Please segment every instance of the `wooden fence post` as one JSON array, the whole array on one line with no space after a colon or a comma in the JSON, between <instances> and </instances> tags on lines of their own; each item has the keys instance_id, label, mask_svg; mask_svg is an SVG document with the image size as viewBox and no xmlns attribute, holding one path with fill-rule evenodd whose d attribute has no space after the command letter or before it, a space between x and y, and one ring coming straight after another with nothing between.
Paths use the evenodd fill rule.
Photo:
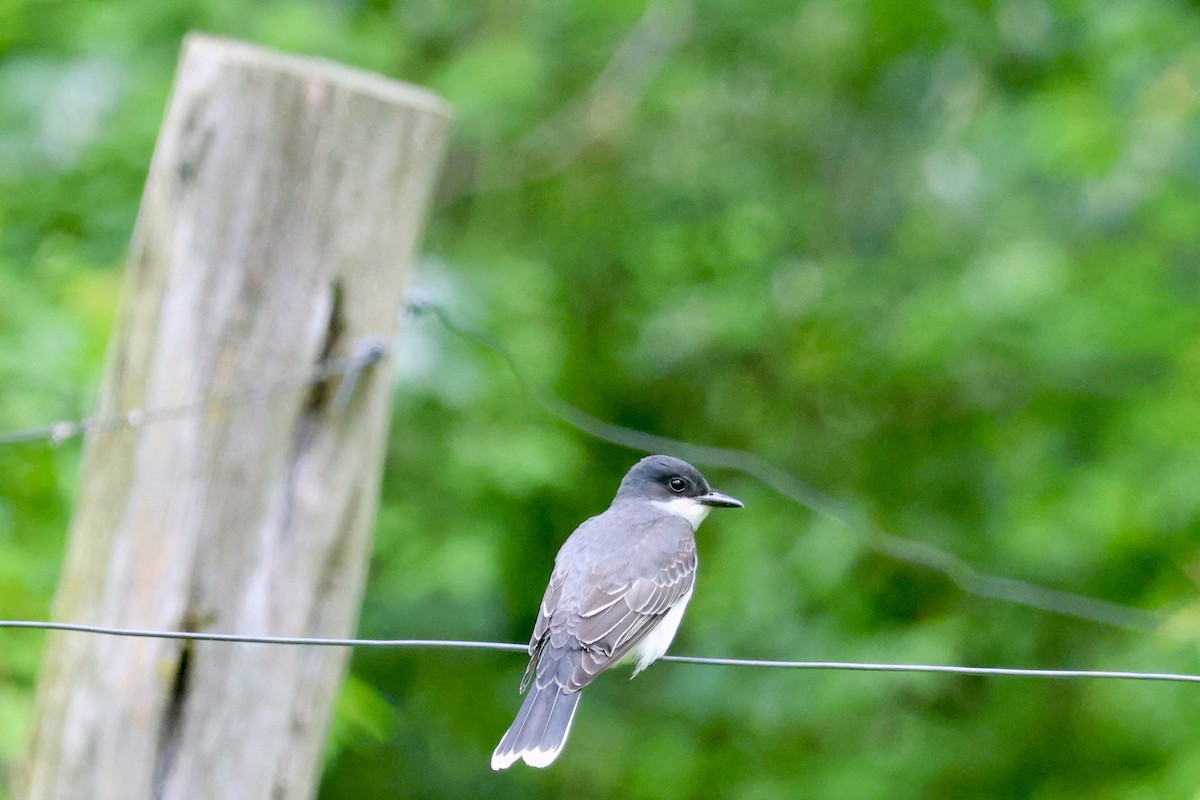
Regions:
<instances>
[{"instance_id":1,"label":"wooden fence post","mask_svg":"<svg viewBox=\"0 0 1200 800\"><path fill-rule=\"evenodd\" d=\"M191 35L187 40L149 174L128 261L121 314L110 348L97 416L200 403L306 374L327 358L346 357L361 336L395 334L405 283L428 209L450 120L447 105L428 92L331 63L282 55L226 40ZM55 615L64 620L116 626L279 635L346 636L354 632L369 555L390 408L387 362L362 375L347 405L332 403L339 381L122 431L90 432ZM28 753L16 780L21 798L168 800L203 798L308 799L315 794L331 707L348 657L343 649L131 639L69 633L52 635L42 670Z\"/></svg>"}]
</instances>

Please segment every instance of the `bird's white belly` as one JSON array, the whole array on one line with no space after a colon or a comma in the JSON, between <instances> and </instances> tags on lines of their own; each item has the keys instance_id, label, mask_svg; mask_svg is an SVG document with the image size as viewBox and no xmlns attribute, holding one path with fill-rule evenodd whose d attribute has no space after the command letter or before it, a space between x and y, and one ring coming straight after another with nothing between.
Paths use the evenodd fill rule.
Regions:
<instances>
[{"instance_id":1,"label":"bird's white belly","mask_svg":"<svg viewBox=\"0 0 1200 800\"><path fill-rule=\"evenodd\" d=\"M682 596L678 603L669 609L660 621L640 643L631 650L628 658L637 661L634 670L635 675L666 653L675 636L680 625L686 608L692 596L692 590Z\"/></svg>"}]
</instances>

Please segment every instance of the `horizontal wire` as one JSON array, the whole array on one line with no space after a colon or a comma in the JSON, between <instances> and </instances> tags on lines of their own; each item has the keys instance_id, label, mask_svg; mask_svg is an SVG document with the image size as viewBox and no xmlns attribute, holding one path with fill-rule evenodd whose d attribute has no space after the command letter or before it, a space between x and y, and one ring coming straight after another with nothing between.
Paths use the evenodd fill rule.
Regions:
<instances>
[{"instance_id":1,"label":"horizontal wire","mask_svg":"<svg viewBox=\"0 0 1200 800\"><path fill-rule=\"evenodd\" d=\"M1200 683L1200 675L1182 673L1096 670L1038 669L941 665L747 659L665 655L658 660L676 663L733 667L953 674L978 676L1110 679ZM71 623L0 620L0 629L40 629L122 637L255 644L304 646L448 649L469 649L528 653L527 645L512 643L462 640L320 638L316 637L278 637L196 632L177 632L121 628Z\"/></svg>"},{"instance_id":2,"label":"horizontal wire","mask_svg":"<svg viewBox=\"0 0 1200 800\"><path fill-rule=\"evenodd\" d=\"M789 661L746 659L734 659L686 656L664 656L661 660L674 662L722 666L889 672L935 673L986 676L1114 679L1200 683L1200 675L1183 673L1149 672L1114 670L1084 670L978 667L946 665L903 664L824 661Z\"/></svg>"},{"instance_id":3,"label":"horizontal wire","mask_svg":"<svg viewBox=\"0 0 1200 800\"><path fill-rule=\"evenodd\" d=\"M41 426L0 434L0 445L8 445L44 441L56 446L89 432L105 432L202 415L216 409L230 408L301 391L332 377L343 376L348 379L336 396L333 405L341 407L355 384L356 377L362 370L379 362L389 352L386 345L378 336L366 336L357 343L352 354L346 358L325 362L303 375L279 380L203 401L148 409L135 409L120 415L102 418L85 418L77 420L63 420Z\"/></svg>"},{"instance_id":4,"label":"horizontal wire","mask_svg":"<svg viewBox=\"0 0 1200 800\"><path fill-rule=\"evenodd\" d=\"M464 640L370 639L345 638L260 636L203 632L184 632L125 628L73 623L16 620L0 620L0 629L27 629L75 632L118 637L278 645L329 647L398 647L453 648L518 651L527 652L526 645Z\"/></svg>"},{"instance_id":5,"label":"horizontal wire","mask_svg":"<svg viewBox=\"0 0 1200 800\"><path fill-rule=\"evenodd\" d=\"M1074 593L1045 587L1026 581L983 573L957 556L933 545L888 533L853 507L820 491L755 454L733 449L699 445L608 423L536 387L526 377L514 354L492 337L457 324L436 302L428 301L409 305L414 314L430 313L451 333L491 350L504 360L520 386L545 412L576 429L603 441L648 453L663 452L703 465L735 470L755 478L785 498L847 528L869 548L891 558L942 573L966 593L1119 628L1147 633L1158 629L1163 621L1157 614Z\"/></svg>"}]
</instances>

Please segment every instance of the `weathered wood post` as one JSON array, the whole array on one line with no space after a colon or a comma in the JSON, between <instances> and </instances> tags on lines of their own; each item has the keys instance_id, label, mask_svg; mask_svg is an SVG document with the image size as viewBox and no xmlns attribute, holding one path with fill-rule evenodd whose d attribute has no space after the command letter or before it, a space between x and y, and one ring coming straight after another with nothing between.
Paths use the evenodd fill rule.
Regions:
<instances>
[{"instance_id":1,"label":"weathered wood post","mask_svg":"<svg viewBox=\"0 0 1200 800\"><path fill-rule=\"evenodd\" d=\"M97 416L198 403L307 373L326 358L346 357L360 337L393 335L444 146L449 117L446 104L425 91L330 63L275 54L242 43L189 36L148 177L128 263L122 310L110 351ZM132 429L89 433L66 565L55 604L58 619L118 626L281 635L348 636L355 628L369 552L390 408L386 363L362 375L348 405L333 405L337 382ZM114 638L69 633L52 636L43 666L30 745L15 787L20 798L100 799L309 798L316 792L322 744L348 653L339 649Z\"/></svg>"}]
</instances>

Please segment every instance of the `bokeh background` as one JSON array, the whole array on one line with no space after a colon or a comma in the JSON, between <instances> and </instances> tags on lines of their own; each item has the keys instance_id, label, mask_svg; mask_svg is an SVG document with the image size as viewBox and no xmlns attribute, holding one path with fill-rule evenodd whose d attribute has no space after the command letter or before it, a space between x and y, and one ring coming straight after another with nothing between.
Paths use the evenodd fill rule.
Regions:
<instances>
[{"instance_id":1,"label":"bokeh background","mask_svg":"<svg viewBox=\"0 0 1200 800\"><path fill-rule=\"evenodd\" d=\"M458 319L503 341L533 383L604 419L689 441L746 449L839 501L851 526L805 507L732 470L708 470L713 485L747 501L746 511L714 515L701 532L700 585L673 651L728 656L1198 671L1200 559L1200 8L1180 0L803 0L799 2L670 1L232 0L0 0L0 430L87 414L114 317L123 259L182 36L193 28L344 62L431 87L455 104L457 125L416 282ZM864 800L868 798L1194 798L1200 795L1200 693L1191 685L741 669L660 664L631 683L611 674L587 691L568 750L550 771L489 772L488 755L516 709L523 658L510 653L359 650L337 710L321 798L576 797ZM525 641L557 545L581 519L605 507L623 471L642 454L590 438L544 414L495 355L422 316L403 328L388 465L361 635ZM48 616L76 483L79 445L40 443L0 448L0 617ZM1125 606L1105 623L1031 608L1022 586L1009 603L948 572L893 557L878 531L940 549L978 570ZM43 634L6 630L0 637L0 768L9 773L23 748Z\"/></svg>"}]
</instances>

